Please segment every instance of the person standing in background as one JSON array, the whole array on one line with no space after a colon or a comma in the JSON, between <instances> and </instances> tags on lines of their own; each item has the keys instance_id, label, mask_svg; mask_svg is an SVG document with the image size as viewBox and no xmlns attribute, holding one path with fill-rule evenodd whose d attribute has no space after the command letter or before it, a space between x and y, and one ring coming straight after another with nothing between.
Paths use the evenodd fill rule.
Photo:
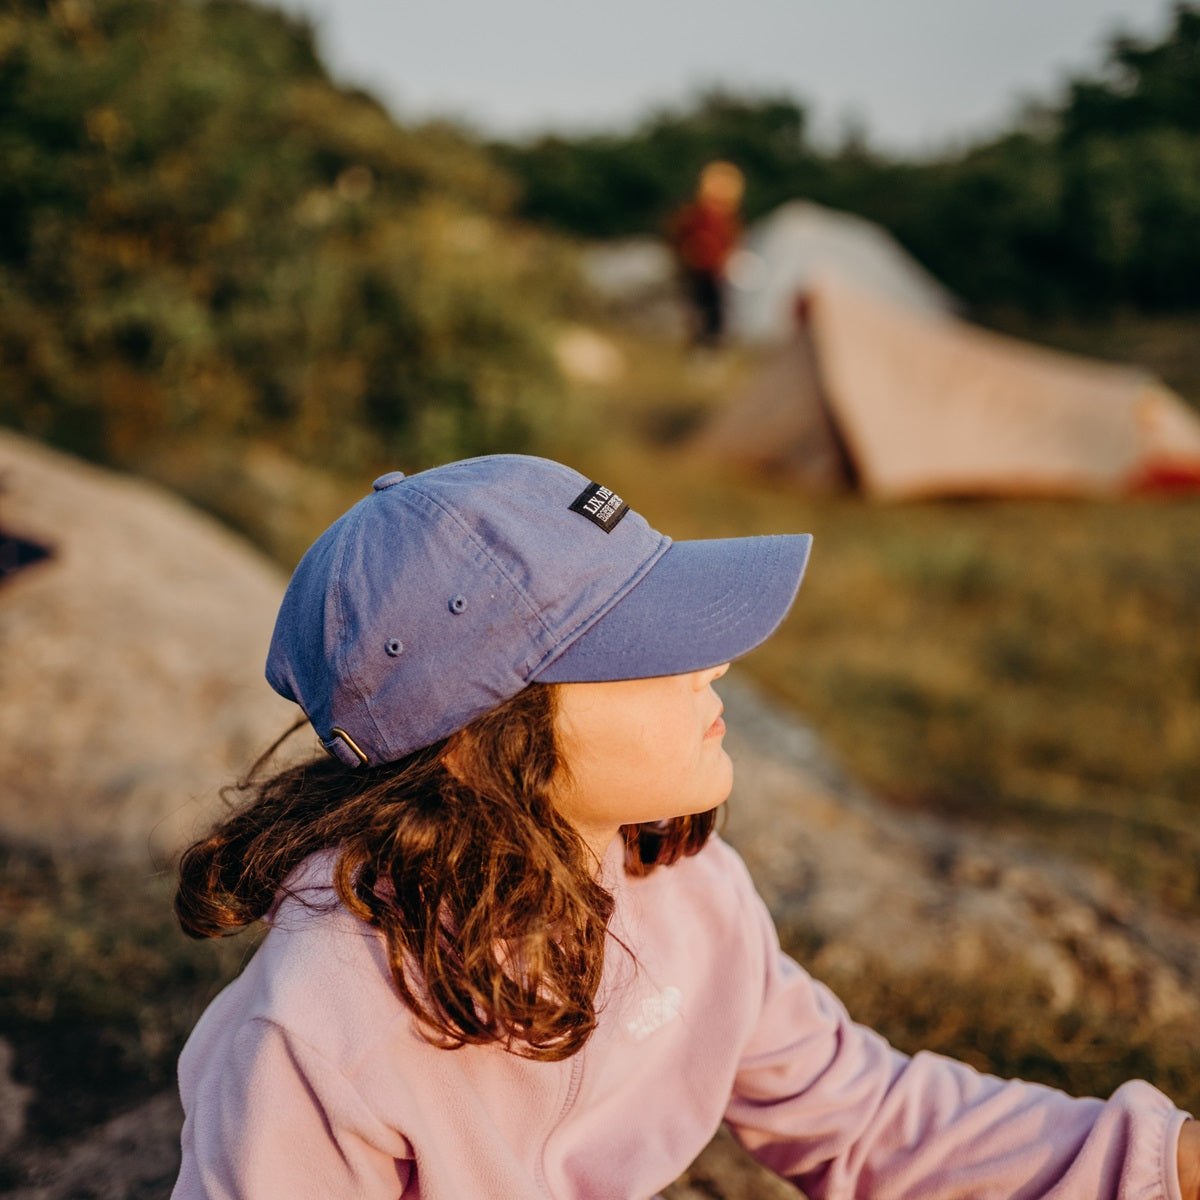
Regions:
<instances>
[{"instance_id":1,"label":"person standing in background","mask_svg":"<svg viewBox=\"0 0 1200 1200\"><path fill-rule=\"evenodd\" d=\"M715 347L723 341L726 325L725 268L742 232L739 213L744 187L744 174L732 163L717 160L702 169L694 198L672 215L668 224L668 235L679 265L681 279L692 313L691 342L696 347Z\"/></svg>"}]
</instances>

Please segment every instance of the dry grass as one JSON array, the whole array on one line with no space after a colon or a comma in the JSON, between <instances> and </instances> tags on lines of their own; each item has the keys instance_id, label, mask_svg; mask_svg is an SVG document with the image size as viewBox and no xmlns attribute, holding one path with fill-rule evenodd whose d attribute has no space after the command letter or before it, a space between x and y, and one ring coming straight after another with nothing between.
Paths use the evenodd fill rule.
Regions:
<instances>
[{"instance_id":1,"label":"dry grass","mask_svg":"<svg viewBox=\"0 0 1200 1200\"><path fill-rule=\"evenodd\" d=\"M215 991L237 971L256 945L254 936L203 945L188 942L179 932L171 913L173 881L151 873L84 865L32 850L0 845L0 1033L18 1049L20 1083L34 1088L27 1120L29 1138L39 1142L74 1138L82 1130L170 1085L183 1040Z\"/></svg>"}]
</instances>

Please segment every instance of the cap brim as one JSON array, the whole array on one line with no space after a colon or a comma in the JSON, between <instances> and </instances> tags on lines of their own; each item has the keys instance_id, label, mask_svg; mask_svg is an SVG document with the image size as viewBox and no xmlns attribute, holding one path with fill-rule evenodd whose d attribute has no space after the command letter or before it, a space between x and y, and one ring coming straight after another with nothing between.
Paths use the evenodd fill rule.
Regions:
<instances>
[{"instance_id":1,"label":"cap brim","mask_svg":"<svg viewBox=\"0 0 1200 1200\"><path fill-rule=\"evenodd\" d=\"M637 584L533 678L540 682L595 682L679 674L718 665L744 655L769 637L787 615L800 585L811 549L811 535L799 534L673 542Z\"/></svg>"}]
</instances>

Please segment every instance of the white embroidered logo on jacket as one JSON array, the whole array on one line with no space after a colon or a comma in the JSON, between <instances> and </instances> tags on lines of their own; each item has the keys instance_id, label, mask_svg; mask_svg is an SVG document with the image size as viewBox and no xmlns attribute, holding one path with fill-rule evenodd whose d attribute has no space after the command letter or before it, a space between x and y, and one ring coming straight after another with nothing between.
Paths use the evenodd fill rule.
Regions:
<instances>
[{"instance_id":1,"label":"white embroidered logo on jacket","mask_svg":"<svg viewBox=\"0 0 1200 1200\"><path fill-rule=\"evenodd\" d=\"M679 1016L682 1010L683 996L679 987L667 986L657 994L646 997L642 1000L636 1015L626 1022L626 1031L637 1041L643 1040Z\"/></svg>"}]
</instances>

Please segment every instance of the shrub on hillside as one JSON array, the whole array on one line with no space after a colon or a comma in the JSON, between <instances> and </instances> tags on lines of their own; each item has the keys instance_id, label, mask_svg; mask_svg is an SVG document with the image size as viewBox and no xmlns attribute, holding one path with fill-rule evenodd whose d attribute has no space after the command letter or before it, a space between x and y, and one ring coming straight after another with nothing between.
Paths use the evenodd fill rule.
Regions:
<instances>
[{"instance_id":1,"label":"shrub on hillside","mask_svg":"<svg viewBox=\"0 0 1200 1200\"><path fill-rule=\"evenodd\" d=\"M468 137L447 126L402 129L367 95L337 88L326 78L305 23L234 0L65 0L57 5L21 5L0 20L0 142L7 165L0 186L0 420L96 458L136 467L181 438L223 443L262 438L326 467L397 459L408 465L488 448L521 449L555 381L544 332L551 301L546 241L510 221L511 183Z\"/></svg>"}]
</instances>

